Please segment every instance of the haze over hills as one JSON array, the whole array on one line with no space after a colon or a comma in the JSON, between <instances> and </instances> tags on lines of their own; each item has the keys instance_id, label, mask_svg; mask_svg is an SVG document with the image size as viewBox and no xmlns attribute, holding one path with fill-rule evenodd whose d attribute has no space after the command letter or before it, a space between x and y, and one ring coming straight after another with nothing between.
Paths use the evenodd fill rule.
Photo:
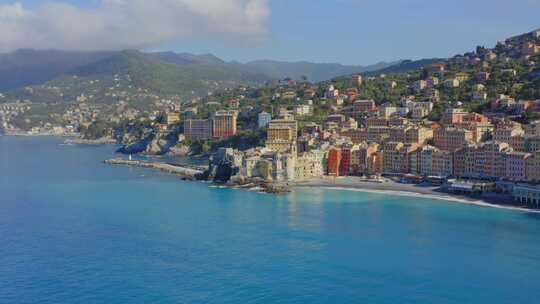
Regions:
<instances>
[{"instance_id":1,"label":"haze over hills","mask_svg":"<svg viewBox=\"0 0 540 304\"><path fill-rule=\"evenodd\" d=\"M0 90L9 96L3 101L24 100L35 102L69 102L81 94L103 97L101 102L107 102L112 94L108 94L115 86L118 90L118 81L122 82L121 86L124 90L133 91L142 90L148 94L173 95L184 99L199 96L203 96L221 89L232 88L242 85L262 85L272 80L290 78L299 80L304 78L313 83L345 77L358 72L368 76L383 74L407 73L437 62L444 62L449 59L435 59L405 60L387 63L383 62L368 66L354 66L329 63L290 62L267 60L252 61L247 63L227 62L211 54L196 55L188 53L160 52L148 53L131 50L123 51L81 52L50 50L34 50L24 49L7 54L0 54ZM509 43L526 39L528 33L508 39ZM24 88L31 86L30 90Z\"/></svg>"},{"instance_id":2,"label":"haze over hills","mask_svg":"<svg viewBox=\"0 0 540 304\"><path fill-rule=\"evenodd\" d=\"M305 76L309 81L316 82L327 80L338 76L359 73L370 72L389 67L400 63L400 61L394 62L381 62L373 65L365 66L344 65L335 63L313 63L304 61L296 62L288 62L268 60L259 60L246 63L245 66L263 73L271 77L281 79L287 77L294 79L300 79Z\"/></svg>"},{"instance_id":3,"label":"haze over hills","mask_svg":"<svg viewBox=\"0 0 540 304\"><path fill-rule=\"evenodd\" d=\"M113 55L116 52L80 52L52 50L43 50L21 49L14 52L5 54L0 54L0 91L7 91L26 86L40 84L53 79L75 68L102 60Z\"/></svg>"},{"instance_id":4,"label":"haze over hills","mask_svg":"<svg viewBox=\"0 0 540 304\"><path fill-rule=\"evenodd\" d=\"M79 52L71 51L22 49L12 53L0 54L0 91L5 92L19 89L23 87L43 84L50 81L70 75L87 77L109 75L127 72L133 73L140 84L149 85L149 89L170 93L185 89L190 91L203 92L213 89L231 85L262 83L270 80L287 78L298 79L305 77L309 80L315 82L326 80L342 75L373 71L391 66L400 62L388 63L380 63L369 66L350 66L332 63L288 62L265 60L255 61L246 63L232 62L227 62L211 54L197 55L186 53L163 52L149 53L134 51L114 52L110 51L96 52ZM209 85L211 81L219 84Z\"/></svg>"}]
</instances>

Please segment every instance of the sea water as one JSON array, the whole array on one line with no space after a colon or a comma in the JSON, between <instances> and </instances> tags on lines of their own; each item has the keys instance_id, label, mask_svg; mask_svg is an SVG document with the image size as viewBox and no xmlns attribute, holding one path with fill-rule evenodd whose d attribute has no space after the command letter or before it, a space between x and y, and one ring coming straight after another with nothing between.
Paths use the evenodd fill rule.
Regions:
<instances>
[{"instance_id":1,"label":"sea water","mask_svg":"<svg viewBox=\"0 0 540 304\"><path fill-rule=\"evenodd\" d=\"M148 169L107 166L101 161L114 157L115 146L88 146L62 145L63 139L46 137L30 138L0 137L0 303L538 303L540 299L540 218L537 214L466 205L434 200L355 192L308 189L297 190L286 196L274 196L239 190L212 188L203 183L181 181L175 177Z\"/></svg>"}]
</instances>

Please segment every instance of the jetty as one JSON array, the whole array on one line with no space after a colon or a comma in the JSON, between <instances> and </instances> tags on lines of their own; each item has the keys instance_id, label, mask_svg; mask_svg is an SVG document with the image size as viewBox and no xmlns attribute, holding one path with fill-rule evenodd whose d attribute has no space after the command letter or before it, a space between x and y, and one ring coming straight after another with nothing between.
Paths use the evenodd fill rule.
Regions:
<instances>
[{"instance_id":1,"label":"jetty","mask_svg":"<svg viewBox=\"0 0 540 304\"><path fill-rule=\"evenodd\" d=\"M87 145L99 145L112 144L116 144L117 142L114 138L105 137L97 139L84 139L79 137L77 138L70 138L65 140L64 143L66 144Z\"/></svg>"},{"instance_id":2,"label":"jetty","mask_svg":"<svg viewBox=\"0 0 540 304\"><path fill-rule=\"evenodd\" d=\"M163 163L149 162L137 160L115 159L111 159L109 160L105 160L104 163L110 165L118 165L138 167L156 169L170 174L174 174L186 179L193 180L197 180L199 176L203 174L202 170L184 167Z\"/></svg>"}]
</instances>

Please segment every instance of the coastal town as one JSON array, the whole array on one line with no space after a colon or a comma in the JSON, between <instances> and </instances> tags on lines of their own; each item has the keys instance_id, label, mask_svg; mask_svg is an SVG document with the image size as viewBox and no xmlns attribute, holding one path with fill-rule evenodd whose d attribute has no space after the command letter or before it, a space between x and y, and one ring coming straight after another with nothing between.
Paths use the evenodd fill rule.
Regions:
<instances>
[{"instance_id":1,"label":"coastal town","mask_svg":"<svg viewBox=\"0 0 540 304\"><path fill-rule=\"evenodd\" d=\"M540 304L540 4L540 0L464 0L442 1L418 0L0 0L0 275L0 303L155 303L338 304L359 303L470 304Z\"/></svg>"},{"instance_id":2,"label":"coastal town","mask_svg":"<svg viewBox=\"0 0 540 304\"><path fill-rule=\"evenodd\" d=\"M346 177L362 177L362 182L381 183L388 180L402 183L441 186L446 192L466 195L497 194L512 199L503 203L536 208L540 206L540 91L539 87L540 29L499 43L493 48L478 47L475 51L425 65L411 71L352 75L316 83L288 78L258 86L240 86L216 91L184 101L177 97L162 97L130 87L142 97L153 100L143 108L134 107L130 101L138 98L130 93L108 93L119 100L113 106L88 103L92 96L81 95L60 116L65 125L40 124L42 129L53 130L55 134L71 133L77 129L86 140L108 138L123 145L120 151L126 154L181 155L208 155L210 165L203 178L234 185L259 184L288 186L321 179L333 184ZM33 107L30 102L0 103L0 115L5 131L16 129L9 121ZM130 79L126 76L114 75L118 79Z\"/></svg>"}]
</instances>

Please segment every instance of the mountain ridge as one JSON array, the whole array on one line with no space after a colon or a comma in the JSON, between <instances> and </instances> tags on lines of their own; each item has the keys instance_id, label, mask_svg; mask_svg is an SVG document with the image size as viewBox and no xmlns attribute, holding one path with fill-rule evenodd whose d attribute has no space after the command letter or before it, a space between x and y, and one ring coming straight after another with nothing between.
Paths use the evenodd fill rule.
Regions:
<instances>
[{"instance_id":1,"label":"mountain ridge","mask_svg":"<svg viewBox=\"0 0 540 304\"><path fill-rule=\"evenodd\" d=\"M165 63L176 65L178 69L184 69L188 72L205 78L192 80L217 79L222 81L241 82L251 83L258 82L263 83L268 80L290 78L299 80L306 76L310 81L317 82L327 80L341 75L373 71L382 68L389 67L402 61L388 63L382 62L373 65L365 66L344 65L337 63L316 63L305 61L290 62L264 59L242 63L234 61L227 62L212 54L204 54L198 55L189 53L163 52L142 52L134 50L85 52L80 51L45 50L21 49L11 53L0 54L0 92L8 92L28 86L41 85L60 77L68 75L76 75L84 71L89 71L99 69L91 65L97 65L103 67L104 62L118 60L120 55L130 54L139 58L143 62L148 63L152 59L157 66L163 67ZM231 79L227 79L227 75L231 75Z\"/></svg>"}]
</instances>

